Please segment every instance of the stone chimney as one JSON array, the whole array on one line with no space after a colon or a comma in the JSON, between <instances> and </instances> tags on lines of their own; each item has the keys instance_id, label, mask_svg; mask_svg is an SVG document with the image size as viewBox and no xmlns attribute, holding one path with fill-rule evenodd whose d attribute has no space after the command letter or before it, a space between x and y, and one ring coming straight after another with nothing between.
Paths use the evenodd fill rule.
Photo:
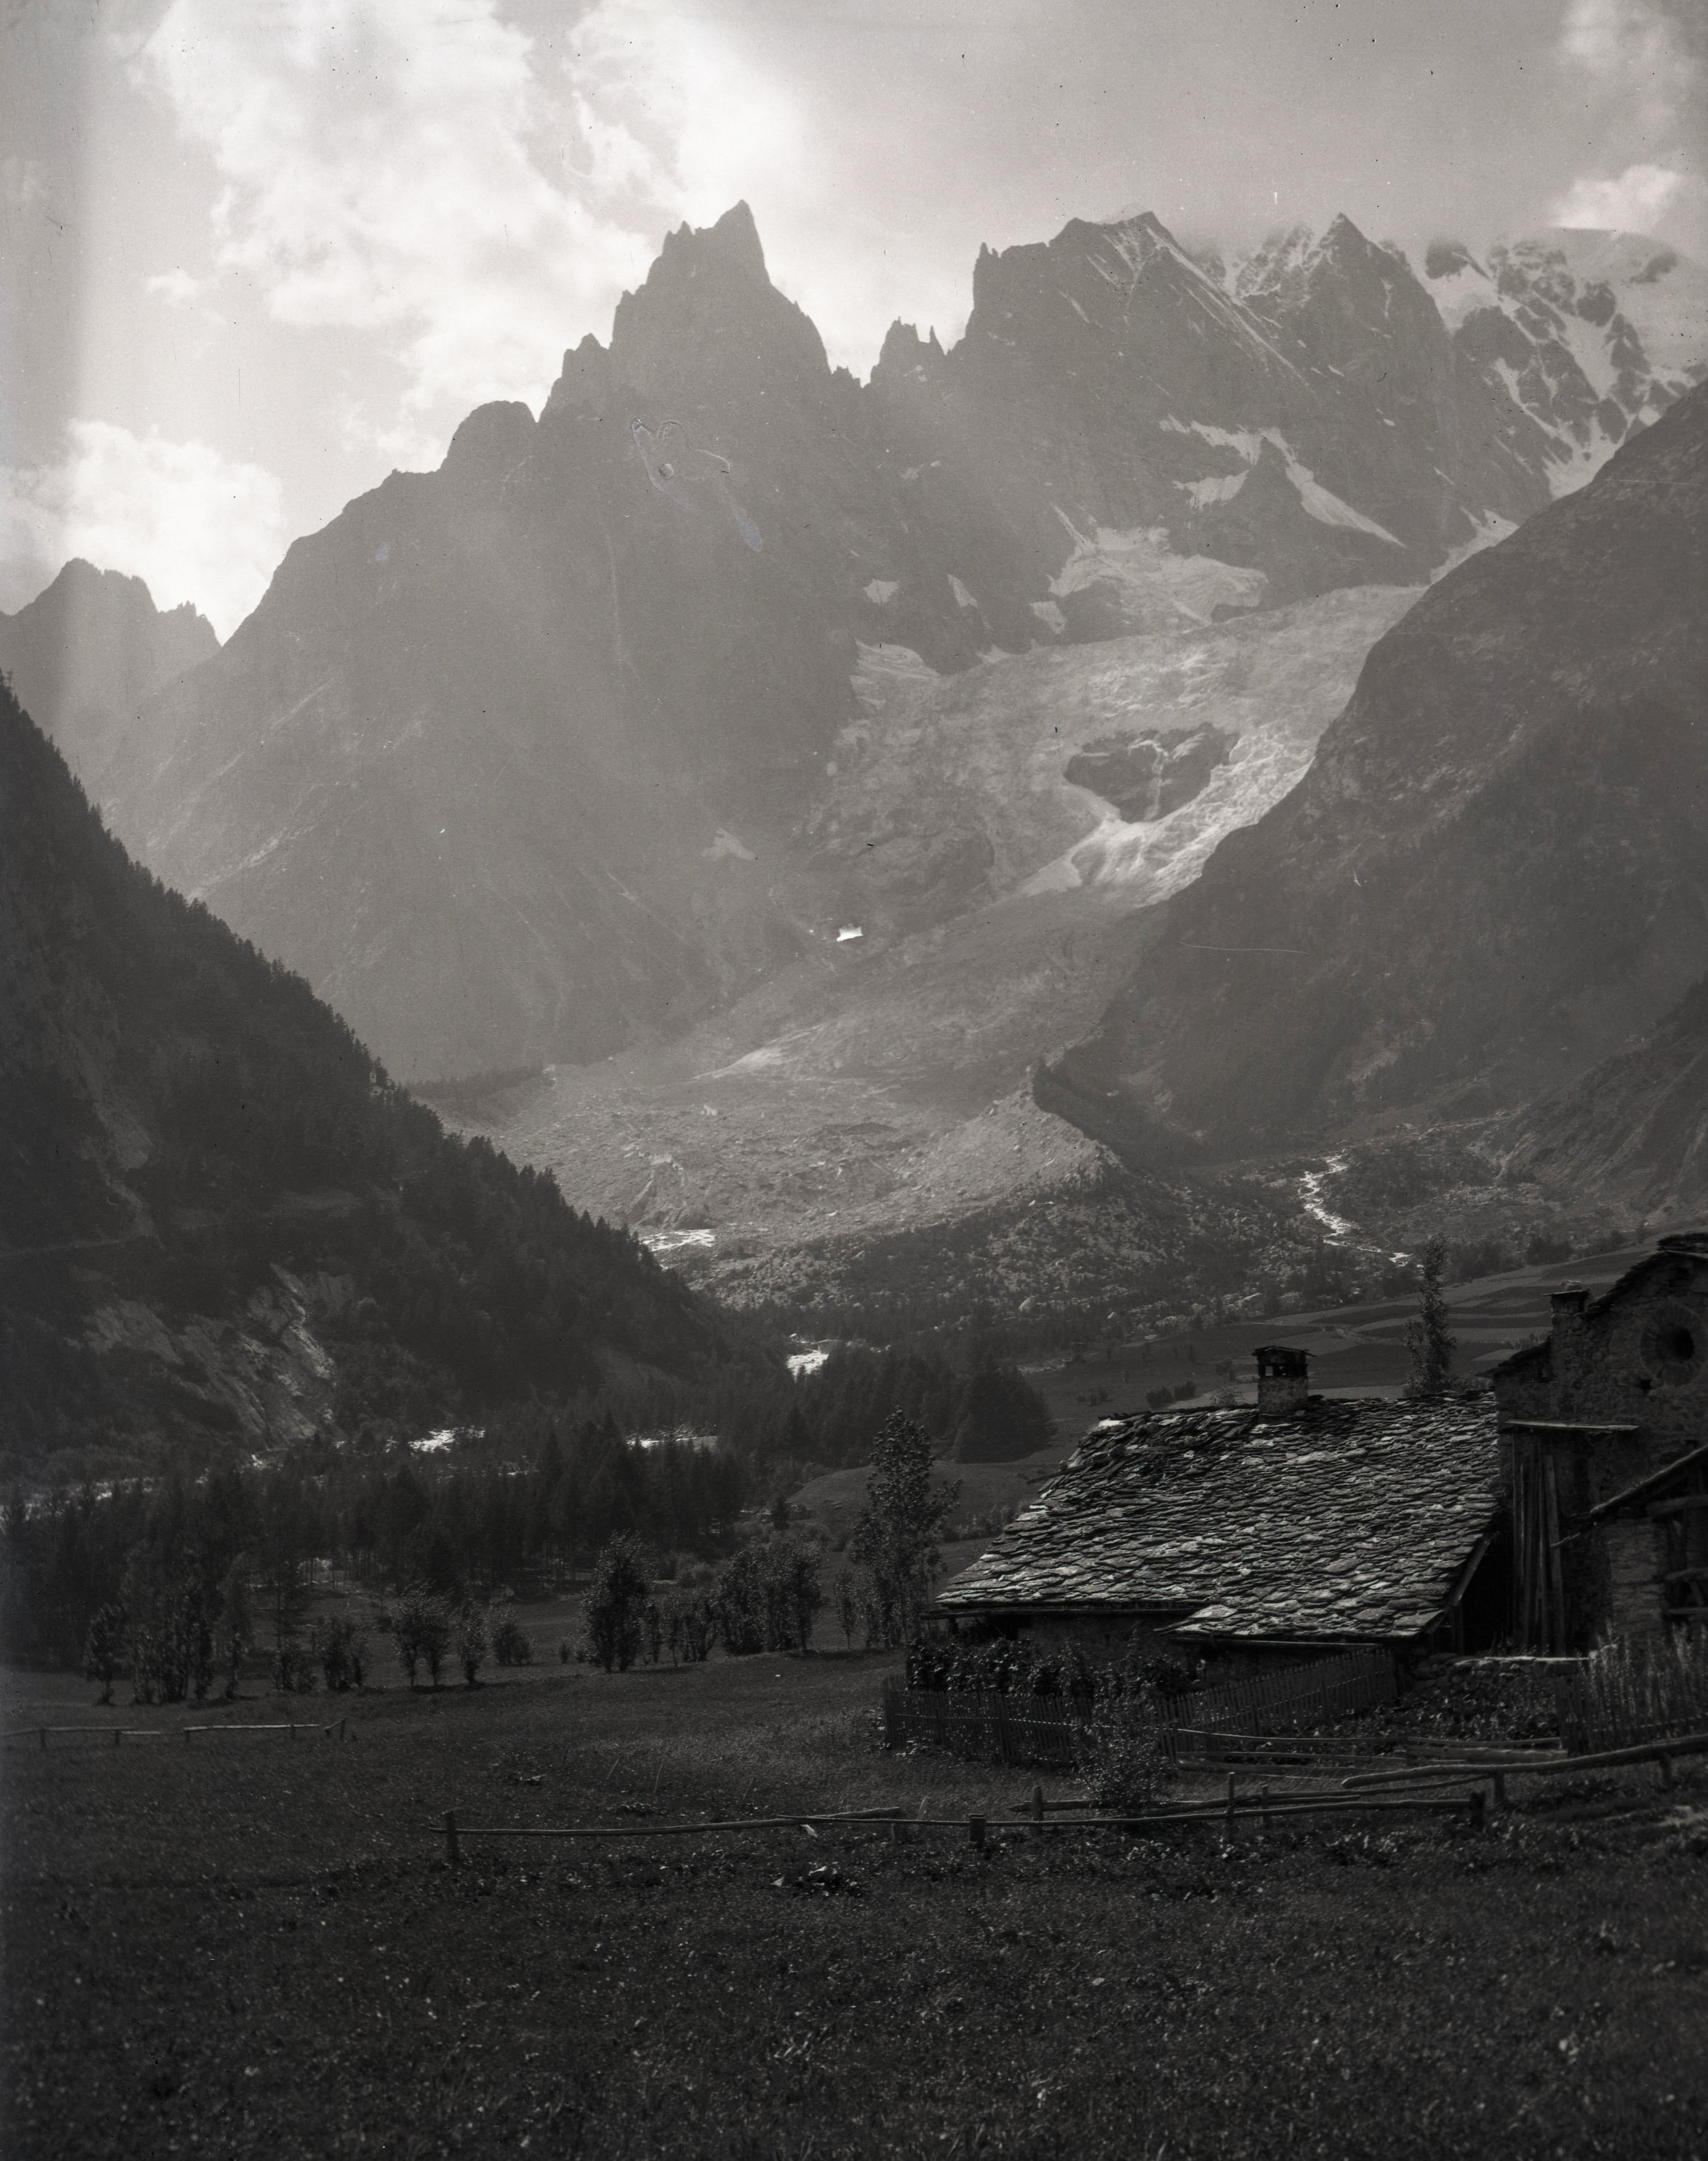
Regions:
<instances>
[{"instance_id":1,"label":"stone chimney","mask_svg":"<svg viewBox=\"0 0 1708 2161\"><path fill-rule=\"evenodd\" d=\"M1259 1346L1254 1351L1258 1370L1258 1408L1260 1417L1292 1417L1304 1409L1308 1399L1308 1352L1281 1343Z\"/></svg>"},{"instance_id":2,"label":"stone chimney","mask_svg":"<svg viewBox=\"0 0 1708 2161\"><path fill-rule=\"evenodd\" d=\"M1550 1363L1556 1411L1570 1409L1573 1380L1578 1370L1584 1334L1584 1313L1591 1294L1587 1288L1577 1284L1566 1284L1550 1294Z\"/></svg>"}]
</instances>

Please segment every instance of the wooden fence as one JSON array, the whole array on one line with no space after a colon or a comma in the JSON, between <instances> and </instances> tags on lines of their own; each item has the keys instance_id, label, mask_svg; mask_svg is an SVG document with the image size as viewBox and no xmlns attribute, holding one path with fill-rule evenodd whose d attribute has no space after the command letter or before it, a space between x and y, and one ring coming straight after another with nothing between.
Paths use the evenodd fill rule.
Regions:
<instances>
[{"instance_id":1,"label":"wooden fence","mask_svg":"<svg viewBox=\"0 0 1708 2161\"><path fill-rule=\"evenodd\" d=\"M1218 1734L1270 1735L1393 1702L1399 1691L1393 1653L1379 1648L1363 1648L1160 1701L1162 1737L1170 1751L1214 1755ZM895 1747L922 1740L962 1756L993 1759L1011 1765L1071 1766L1083 1750L1082 1735L1093 1711L1090 1696L1012 1695L992 1690L920 1690L892 1681L884 1685L883 1705L886 1747Z\"/></svg>"},{"instance_id":2,"label":"wooden fence","mask_svg":"<svg viewBox=\"0 0 1708 2161\"><path fill-rule=\"evenodd\" d=\"M94 1737L96 1744L148 1743L180 1738L187 1745L194 1736L253 1733L285 1734L293 1741L300 1734L320 1734L342 1741L348 1737L349 1718L346 1716L331 1721L280 1721L264 1723L223 1721L172 1726L128 1727L118 1724L93 1723L28 1726L8 1729L1 1737L7 1741L35 1738L42 1752L49 1752L50 1741L56 1737Z\"/></svg>"},{"instance_id":3,"label":"wooden fence","mask_svg":"<svg viewBox=\"0 0 1708 2161\"><path fill-rule=\"evenodd\" d=\"M1596 1687L1580 1668L1554 1674L1553 1683L1559 1728L1566 1749L1575 1754L1667 1740L1699 1730L1708 1713L1708 1702L1679 1700L1670 1706L1670 1715L1655 1716L1653 1704L1612 1701Z\"/></svg>"}]
</instances>

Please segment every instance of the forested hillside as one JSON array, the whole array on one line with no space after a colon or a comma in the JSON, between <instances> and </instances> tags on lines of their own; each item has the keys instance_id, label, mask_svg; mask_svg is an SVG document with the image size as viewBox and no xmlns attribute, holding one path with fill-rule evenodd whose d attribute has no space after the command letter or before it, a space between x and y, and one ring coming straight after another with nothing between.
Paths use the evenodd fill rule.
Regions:
<instances>
[{"instance_id":1,"label":"forested hillside","mask_svg":"<svg viewBox=\"0 0 1708 2161\"><path fill-rule=\"evenodd\" d=\"M376 1421L419 1431L539 1393L584 1405L675 1394L732 1364L766 1364L628 1236L576 1212L547 1175L516 1168L486 1143L448 1138L430 1112L406 1096L309 987L131 862L8 687L0 695L0 1440L9 1470L114 1468L165 1442L216 1455L353 1432Z\"/></svg>"}]
</instances>

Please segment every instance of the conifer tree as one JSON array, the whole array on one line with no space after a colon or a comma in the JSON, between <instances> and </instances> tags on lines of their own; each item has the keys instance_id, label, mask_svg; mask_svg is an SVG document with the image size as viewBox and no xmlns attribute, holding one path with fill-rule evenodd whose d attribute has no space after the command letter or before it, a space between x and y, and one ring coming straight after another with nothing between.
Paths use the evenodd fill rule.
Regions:
<instances>
[{"instance_id":1,"label":"conifer tree","mask_svg":"<svg viewBox=\"0 0 1708 2161\"><path fill-rule=\"evenodd\" d=\"M1447 1256L1445 1240L1438 1234L1426 1240L1419 1253L1420 1273L1419 1314L1408 1325L1406 1341L1410 1361L1410 1375L1405 1393L1411 1400L1440 1398L1450 1387L1455 1342L1447 1326L1447 1309L1440 1284Z\"/></svg>"}]
</instances>

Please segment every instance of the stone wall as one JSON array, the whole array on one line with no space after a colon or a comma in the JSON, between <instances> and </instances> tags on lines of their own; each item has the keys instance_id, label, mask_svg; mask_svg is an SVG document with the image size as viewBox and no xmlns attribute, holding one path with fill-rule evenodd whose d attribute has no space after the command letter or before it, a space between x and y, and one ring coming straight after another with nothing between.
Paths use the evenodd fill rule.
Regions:
<instances>
[{"instance_id":1,"label":"stone wall","mask_svg":"<svg viewBox=\"0 0 1708 2161\"><path fill-rule=\"evenodd\" d=\"M1667 1242L1596 1302L1579 1289L1555 1294L1549 1343L1510 1361L1493 1376L1501 1423L1500 1476L1510 1495L1515 1450L1552 1459L1558 1492L1560 1522L1555 1535L1568 1533L1593 1509L1708 1441L1708 1235L1685 1235ZM1600 1523L1564 1550L1562 1566L1576 1632L1651 1631L1662 1626L1658 1541L1646 1519ZM1546 1421L1543 1430L1526 1430L1525 1420Z\"/></svg>"}]
</instances>

